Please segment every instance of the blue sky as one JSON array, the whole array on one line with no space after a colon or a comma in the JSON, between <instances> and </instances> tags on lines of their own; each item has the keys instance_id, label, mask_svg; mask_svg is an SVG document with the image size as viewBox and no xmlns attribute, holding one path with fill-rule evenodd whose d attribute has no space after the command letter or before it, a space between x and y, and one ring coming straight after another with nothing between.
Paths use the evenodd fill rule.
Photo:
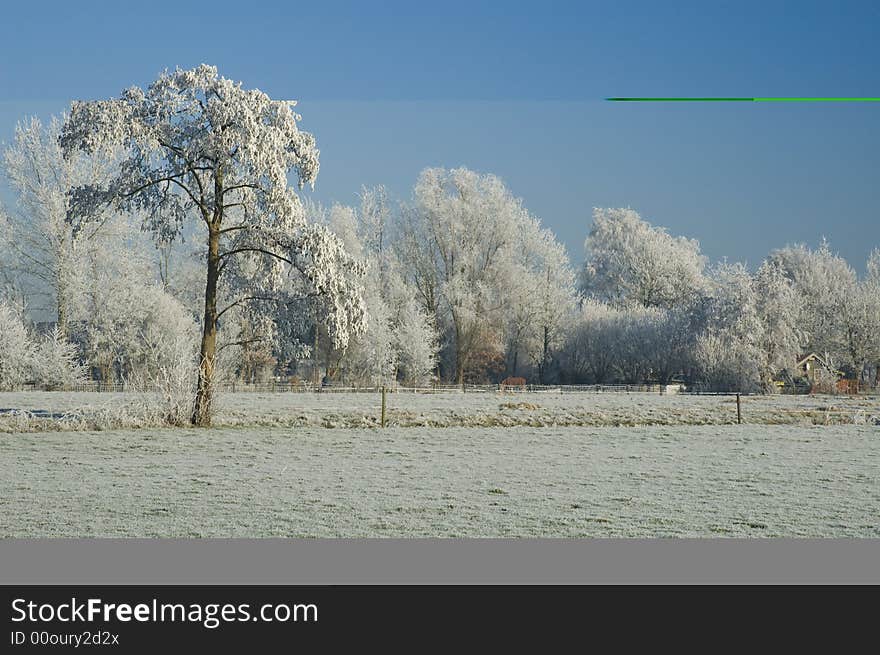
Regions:
<instances>
[{"instance_id":1,"label":"blue sky","mask_svg":"<svg viewBox=\"0 0 880 655\"><path fill-rule=\"evenodd\" d=\"M323 153L316 197L352 203L361 184L385 183L397 196L406 197L419 171L428 165L465 166L499 174L528 207L562 238L574 260L580 260L593 206L632 206L653 222L700 240L708 256L757 263L770 248L797 241L815 244L823 235L860 270L871 248L880 245L880 104L823 104L635 105L603 102L611 95L880 96L880 6L875 3L793 2L573 2L313 3L225 2L49 2L34 6L3 6L0 23L0 141L9 141L15 122L29 114L44 116L63 110L70 100L111 97L129 84L147 85L161 69L212 63L225 75L280 98L299 98L304 128L314 132Z\"/></svg>"}]
</instances>

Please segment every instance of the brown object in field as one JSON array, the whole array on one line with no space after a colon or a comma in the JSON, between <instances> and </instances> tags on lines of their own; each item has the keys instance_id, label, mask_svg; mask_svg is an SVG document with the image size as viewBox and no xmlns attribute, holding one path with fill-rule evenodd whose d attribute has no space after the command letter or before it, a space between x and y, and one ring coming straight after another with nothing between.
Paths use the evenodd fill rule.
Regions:
<instances>
[{"instance_id":1,"label":"brown object in field","mask_svg":"<svg viewBox=\"0 0 880 655\"><path fill-rule=\"evenodd\" d=\"M503 392L506 388L516 387L525 390L526 384L525 378L519 377L508 377L503 380L500 384L500 388Z\"/></svg>"}]
</instances>

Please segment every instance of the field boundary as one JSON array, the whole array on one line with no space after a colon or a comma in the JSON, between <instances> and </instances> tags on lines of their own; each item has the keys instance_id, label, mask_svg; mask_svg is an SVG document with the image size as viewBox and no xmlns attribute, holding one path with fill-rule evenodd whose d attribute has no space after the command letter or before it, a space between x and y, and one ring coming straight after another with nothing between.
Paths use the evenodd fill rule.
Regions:
<instances>
[{"instance_id":1,"label":"field boundary","mask_svg":"<svg viewBox=\"0 0 880 655\"><path fill-rule=\"evenodd\" d=\"M410 393L421 394L444 393L484 393L497 392L512 393L650 393L664 394L685 393L707 393L703 392L685 392L683 385L637 384L601 384L573 385L563 384L547 385L529 384L521 386L512 386L500 384L431 385L409 386L396 384L380 385L318 385L306 383L270 382L266 383L226 383L214 385L214 391L221 393L381 393L384 388L387 393ZM91 393L162 392L158 386L122 383L106 383L95 381L62 387L50 387L26 383L9 392L52 391Z\"/></svg>"}]
</instances>

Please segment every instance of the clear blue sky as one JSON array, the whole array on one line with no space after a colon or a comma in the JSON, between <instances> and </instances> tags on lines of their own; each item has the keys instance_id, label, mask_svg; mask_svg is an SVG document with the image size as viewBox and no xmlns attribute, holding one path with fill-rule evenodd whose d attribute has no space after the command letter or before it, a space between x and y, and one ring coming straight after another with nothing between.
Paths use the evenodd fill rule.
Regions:
<instances>
[{"instance_id":1,"label":"clear blue sky","mask_svg":"<svg viewBox=\"0 0 880 655\"><path fill-rule=\"evenodd\" d=\"M632 206L653 222L698 239L709 256L757 263L770 248L801 240L814 245L823 235L860 270L871 248L880 245L880 104L687 104L662 105L606 103L601 98L615 95L880 96L880 4L817 2L402 2L149 2L4 3L0 17L0 141L9 141L15 122L29 114L44 116L64 109L71 99L109 98L131 84L147 85L162 69L212 63L225 75L280 98L299 98L304 128L314 132L323 153L316 197L352 203L360 185L382 183L404 198L423 166L464 166L499 174L526 205L565 241L574 260L580 260L593 206Z\"/></svg>"}]
</instances>

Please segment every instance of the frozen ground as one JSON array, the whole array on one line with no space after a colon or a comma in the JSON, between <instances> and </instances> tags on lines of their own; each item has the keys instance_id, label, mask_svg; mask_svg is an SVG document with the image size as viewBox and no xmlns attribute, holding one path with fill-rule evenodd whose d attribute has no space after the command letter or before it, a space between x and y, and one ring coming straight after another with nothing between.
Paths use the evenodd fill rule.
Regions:
<instances>
[{"instance_id":1,"label":"frozen ground","mask_svg":"<svg viewBox=\"0 0 880 655\"><path fill-rule=\"evenodd\" d=\"M401 427L530 427L677 425L721 425L736 423L736 406L733 396L700 396L610 392L600 393L471 393L447 392L436 394L393 393L387 395L387 425ZM379 425L380 397L378 393L238 393L218 396L216 424L222 426L364 428ZM122 408L143 405L144 395L116 393L27 392L23 393L0 393L0 432L41 431L63 429L110 428L114 426L137 427L144 424L133 410L124 420ZM743 396L742 401L743 422L750 424L832 425L837 424L880 425L880 396L784 396ZM3 410L18 410L12 414Z\"/></svg>"},{"instance_id":2,"label":"frozen ground","mask_svg":"<svg viewBox=\"0 0 880 655\"><path fill-rule=\"evenodd\" d=\"M870 425L788 426L688 426L635 427L357 428L220 427L207 430L144 429L127 431L0 434L0 536L294 537L441 536L447 537L730 536L787 536L880 537L880 428ZM711 421L722 406L728 421L731 408L717 400L662 398L643 403L631 398L638 416L672 416L679 407ZM466 407L435 398L411 411L449 417L459 412L498 413L498 398L479 397ZM281 400L241 396L226 404L226 416L249 411L247 402L282 414ZM559 412L585 412L597 406L609 414L622 411L624 398L599 397ZM297 410L309 415L334 406L332 397L296 396ZM780 412L775 400L749 402L749 416ZM344 411L358 413L365 398L352 400ZM527 398L546 407L559 400ZM838 405L838 399L811 402Z\"/></svg>"}]
</instances>

